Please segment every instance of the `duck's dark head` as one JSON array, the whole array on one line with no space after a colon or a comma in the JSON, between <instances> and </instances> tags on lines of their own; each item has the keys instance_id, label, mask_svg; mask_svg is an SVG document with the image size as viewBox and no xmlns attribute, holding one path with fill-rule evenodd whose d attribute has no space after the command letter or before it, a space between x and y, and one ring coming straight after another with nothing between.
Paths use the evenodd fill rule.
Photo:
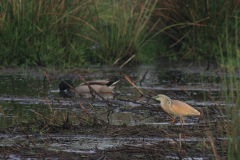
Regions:
<instances>
[{"instance_id":1,"label":"duck's dark head","mask_svg":"<svg viewBox=\"0 0 240 160\"><path fill-rule=\"evenodd\" d=\"M110 81L105 85L110 86L115 86L120 80L116 81Z\"/></svg>"},{"instance_id":2,"label":"duck's dark head","mask_svg":"<svg viewBox=\"0 0 240 160\"><path fill-rule=\"evenodd\" d=\"M66 90L66 89L69 90L70 88L67 84L68 84L73 87L73 82L71 80L62 80L62 81L60 81L60 83L59 83L59 89L60 89L60 91L63 91ZM66 82L65 84L64 82ZM65 81L63 82L63 81ZM68 83L66 84L66 83Z\"/></svg>"}]
</instances>

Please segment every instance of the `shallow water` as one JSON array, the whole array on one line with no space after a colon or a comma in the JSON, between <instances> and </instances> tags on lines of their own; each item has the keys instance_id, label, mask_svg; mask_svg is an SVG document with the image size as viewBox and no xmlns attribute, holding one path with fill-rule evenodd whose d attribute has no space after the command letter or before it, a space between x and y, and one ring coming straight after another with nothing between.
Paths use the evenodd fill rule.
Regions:
<instances>
[{"instance_id":1,"label":"shallow water","mask_svg":"<svg viewBox=\"0 0 240 160\"><path fill-rule=\"evenodd\" d=\"M24 71L10 74L3 71L0 75L0 99L1 103L0 108L0 127L7 127L15 122L26 121L31 119L36 115L29 110L31 109L37 111L43 103L42 110L46 116L50 113L45 97L47 97L53 109L57 112L66 112L65 109L68 109L68 113L83 112L81 107L72 107L72 105L77 106L77 102L73 103L59 96L58 84L60 76L53 75L49 74L49 78L52 79L52 84L49 83L42 72L29 72ZM223 89L219 83L219 78L216 69L204 72L204 66L196 67L184 67L184 63L175 69L171 64L159 67L158 65L142 65L124 70L120 72L125 72L138 87L140 89L147 89L155 93L168 95L172 98L184 101L198 109L205 106L217 105L217 103L210 100L204 101L204 96L203 91L209 92L213 98L221 99L219 92ZM114 98L115 100L124 98L132 101L139 100L141 96L134 87L133 87L120 75L118 70L112 70L107 73L108 67L92 74L87 74L83 76L86 80L101 79L111 79L111 77L122 79L113 92L107 95L102 95L106 98ZM126 102L122 102L122 105L114 109L114 113L110 117L110 124L119 124L124 123L132 125L147 123L158 123L157 118L151 117L145 119L148 113L135 114L131 111L124 111L128 108L140 106L140 104ZM68 78L73 80L75 86L82 82L77 78L77 74L72 74L71 76L65 75L65 79ZM98 106L102 108L98 110L99 114L106 112L106 109L99 99L99 102L92 104L96 107ZM141 84L140 82L147 70L149 70ZM84 99L91 97L91 94L86 94ZM158 105L156 101L150 101L151 104ZM56 99L61 98L61 105ZM185 89L190 95L189 97L184 91ZM89 106L88 109L94 112ZM220 103L224 106L224 101ZM162 68L159 72L158 68ZM147 102L143 98L143 102ZM186 123L188 123L188 117Z\"/></svg>"},{"instance_id":2,"label":"shallow water","mask_svg":"<svg viewBox=\"0 0 240 160\"><path fill-rule=\"evenodd\" d=\"M0 128L5 128L20 122L27 122L31 120L36 116L36 112L49 117L57 117L63 121L63 114L69 116L73 124L78 124L79 119L85 112L79 105L79 100L91 113L96 113L100 118L109 123L115 125L127 124L128 125L137 125L144 124L156 126L170 126L171 120L167 114L163 112L153 111L146 109L139 109L142 103L148 103L159 107L159 102L145 98L141 99L141 96L135 88L127 81L123 78L122 74L127 74L137 87L146 93L146 89L157 94L165 94L169 96L173 99L178 99L187 103L199 110L219 105L205 94L209 93L212 98L217 98L223 107L228 107L233 105L225 104L221 97L221 91L226 90L219 84L220 80L217 69L211 67L209 71L205 71L205 65L182 64L175 65L163 63L152 65L142 65L122 70L114 69L108 71L109 67L97 69L93 69L94 73L55 73L48 75L52 83L49 83L42 72L36 71L15 71L9 72L3 70L0 74ZM88 81L96 79L112 79L117 78L121 80L113 92L102 96L112 102L113 110L110 115L106 114L108 109L103 101L98 97L93 99L90 94L86 94L84 97L68 98L60 96L58 86L59 82L59 78L64 79L72 79L75 87L78 84L82 83L76 75L81 74L84 79ZM109 148L123 144L130 144L133 139L124 137L110 138L89 137L80 135L70 136L62 136L56 135L55 139L63 139L63 143L57 142L51 144L51 148L55 150L61 150L71 152L92 153L96 144L99 149L104 149ZM190 126L200 122L198 116L192 117L185 117L185 125ZM161 141L170 141L165 137L144 139L147 146L148 142ZM10 144L13 139L9 137L3 139L2 144ZM202 139L192 137L189 139L185 139L185 141L202 141ZM176 126L182 126L177 116L177 123L173 124ZM142 83L141 80L148 69L148 72ZM50 108L47 102L46 96L49 102ZM72 139L68 143L66 139ZM94 109L88 104L91 103ZM214 117L209 117L214 121ZM139 145L139 141L134 145ZM23 139L21 136L16 138Z\"/></svg>"}]
</instances>

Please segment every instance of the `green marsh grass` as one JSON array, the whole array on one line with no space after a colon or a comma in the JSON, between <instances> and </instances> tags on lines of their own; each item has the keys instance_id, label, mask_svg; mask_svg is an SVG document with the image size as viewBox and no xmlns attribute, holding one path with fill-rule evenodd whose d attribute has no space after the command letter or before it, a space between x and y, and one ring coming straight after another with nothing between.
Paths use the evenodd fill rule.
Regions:
<instances>
[{"instance_id":1,"label":"green marsh grass","mask_svg":"<svg viewBox=\"0 0 240 160\"><path fill-rule=\"evenodd\" d=\"M228 159L240 159L240 119L240 101L239 96L240 86L240 49L239 44L240 26L240 18L238 15L239 12L234 12L234 8L232 8L232 12L226 11L223 26L215 29L223 32L217 36L218 46L214 40L212 46L216 51L211 54L215 54L216 61L218 65L218 73L221 80L220 84L222 85L223 90L220 91L220 95L218 101L221 101L225 102L224 109L219 102L217 106L218 114L217 120L218 124L218 135L213 135L212 133L213 138L218 138L218 136L228 139L222 139L220 145L216 147L221 148L221 154L219 150L218 153L221 158L226 159L226 154ZM206 107L207 115L205 115L206 119L210 122L208 112L209 110L207 106ZM209 130L214 134L213 127L209 122ZM205 93L205 99L210 96ZM234 13L233 15L230 13ZM229 13L230 15L226 14ZM227 140L227 146L226 142Z\"/></svg>"},{"instance_id":2,"label":"green marsh grass","mask_svg":"<svg viewBox=\"0 0 240 160\"><path fill-rule=\"evenodd\" d=\"M228 146L228 153L229 159L239 159L240 157L240 142L239 138L240 132L240 116L239 112L240 110L239 89L240 91L239 83L240 79L239 75L240 65L240 57L235 53L239 51L239 48L234 54L230 53L229 54L227 58L226 58L222 56L222 63L221 61L223 72L224 70L223 79L223 84L224 88L226 88L223 94L223 98L227 104L226 109L227 118L226 116L227 123L226 121L227 126ZM229 45L229 47L234 47L230 45ZM233 106L229 105L233 103Z\"/></svg>"},{"instance_id":3,"label":"green marsh grass","mask_svg":"<svg viewBox=\"0 0 240 160\"><path fill-rule=\"evenodd\" d=\"M239 96L240 86L240 55L239 38L240 31L239 27L240 17L236 16L226 18L227 25L230 20L231 22L233 18L235 23L234 23L233 27L236 27L233 33L228 25L225 26L225 37L220 35L218 39L219 43L220 55L221 56L220 61L220 66L223 73L221 76L223 86L225 89L222 95L223 100L225 100L226 104L226 122L222 124L222 132L225 128L227 129L228 145L228 159L239 159L240 157L240 120L240 101Z\"/></svg>"},{"instance_id":4,"label":"green marsh grass","mask_svg":"<svg viewBox=\"0 0 240 160\"><path fill-rule=\"evenodd\" d=\"M240 1L232 0L221 0L215 1L203 0L199 1L185 0L167 0L161 1L159 0L156 5L156 7L151 18L152 25L156 27L153 29L157 32L163 29L172 25L176 25L176 26L168 28L169 29L163 31L164 34L159 34L156 41L161 43L162 46L158 47L167 47L169 51L166 53L159 53L163 56L166 56L173 60L197 60L201 61L205 60L213 62L217 59L220 59L219 47L218 40L219 36L225 37L227 31L229 36L229 42L234 43L235 27L235 21L234 17L239 15L240 7ZM227 46L223 45L222 48L224 56L226 56ZM183 23L183 25L177 26L176 24L180 24ZM228 26L227 30L225 26Z\"/></svg>"},{"instance_id":5,"label":"green marsh grass","mask_svg":"<svg viewBox=\"0 0 240 160\"><path fill-rule=\"evenodd\" d=\"M54 0L44 1L46 0L33 1L21 0L23 1L7 0L2 2L0 7L1 11L0 22L0 31L1 35L0 42L0 64L6 66L31 66L35 65L42 66L51 65L49 66L71 64L81 64L85 63L85 43L86 39L76 36L74 33L84 29L83 23L76 23L76 18L81 19L85 22L87 22L91 12L87 9L91 5L89 1L82 1L78 0L70 1L60 0L62 1Z\"/></svg>"},{"instance_id":6,"label":"green marsh grass","mask_svg":"<svg viewBox=\"0 0 240 160\"><path fill-rule=\"evenodd\" d=\"M151 63L156 60L157 56L167 57L173 60L206 60L210 62L220 58L218 40L220 36L223 39L228 38L229 44L235 44L235 17L239 17L240 2L235 0L218 0L218 2L206 0L201 1L183 0L134 0L130 1L124 0L45 0L32 1L24 0L19 1L13 0L6 0L0 4L0 66L20 66L24 67L29 66L82 66L92 64L112 64L119 58L123 62L133 55L136 55L135 61ZM222 52L225 57L227 56L227 46L222 43ZM227 31L229 35L225 37ZM224 26L228 26L227 30Z\"/></svg>"},{"instance_id":7,"label":"green marsh grass","mask_svg":"<svg viewBox=\"0 0 240 160\"><path fill-rule=\"evenodd\" d=\"M89 36L88 40L92 41L94 46L97 49L91 49L92 53L98 56L92 56L96 59L90 59L90 61L98 61L100 60L105 63L110 64L114 63L119 57L123 61L125 61L135 54L139 53L139 49L142 45L141 41L149 36L149 31L147 31L148 26L148 22L155 7L156 1L150 0L143 1L141 0L128 1L122 0L107 0L102 3L104 1L96 0L94 3L94 9L91 10L96 11L96 17L93 18L90 27L92 32Z\"/></svg>"},{"instance_id":8,"label":"green marsh grass","mask_svg":"<svg viewBox=\"0 0 240 160\"><path fill-rule=\"evenodd\" d=\"M148 36L146 28L155 4L151 0L143 1L139 0L129 1L122 0L114 1L107 0L103 1L95 0L50 0L48 1L44 0L32 1L24 0L20 1L10 0L5 0L0 7L1 11L0 18L0 64L3 66L57 66L79 66L91 63L99 63L112 64L115 60L119 58L123 61L127 59L138 52L140 45L140 41Z\"/></svg>"}]
</instances>

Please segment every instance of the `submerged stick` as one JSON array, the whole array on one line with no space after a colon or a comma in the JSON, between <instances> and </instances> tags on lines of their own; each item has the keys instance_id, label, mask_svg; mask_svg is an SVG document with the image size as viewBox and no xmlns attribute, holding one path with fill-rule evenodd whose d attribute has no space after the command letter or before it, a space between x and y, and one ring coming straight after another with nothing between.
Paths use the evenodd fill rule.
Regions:
<instances>
[{"instance_id":1,"label":"submerged stick","mask_svg":"<svg viewBox=\"0 0 240 160\"><path fill-rule=\"evenodd\" d=\"M127 81L135 87L141 95L144 95L141 90L138 89L138 88L131 80L126 74L123 74L123 75Z\"/></svg>"}]
</instances>

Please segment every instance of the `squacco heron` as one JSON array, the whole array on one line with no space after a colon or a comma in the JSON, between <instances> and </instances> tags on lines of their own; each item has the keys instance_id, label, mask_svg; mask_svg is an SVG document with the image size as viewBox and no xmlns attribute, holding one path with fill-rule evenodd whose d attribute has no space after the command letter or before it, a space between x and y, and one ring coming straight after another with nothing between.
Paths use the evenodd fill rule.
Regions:
<instances>
[{"instance_id":1,"label":"squacco heron","mask_svg":"<svg viewBox=\"0 0 240 160\"><path fill-rule=\"evenodd\" d=\"M153 97L152 98L157 100L161 102L161 106L163 110L174 117L173 121L170 123L174 123L175 121L175 116L180 116L181 120L182 118L183 125L185 120L184 120L183 116L200 115L200 112L195 109L189 105L185 103L178 100L173 100L168 97L168 96L161 94Z\"/></svg>"}]
</instances>

